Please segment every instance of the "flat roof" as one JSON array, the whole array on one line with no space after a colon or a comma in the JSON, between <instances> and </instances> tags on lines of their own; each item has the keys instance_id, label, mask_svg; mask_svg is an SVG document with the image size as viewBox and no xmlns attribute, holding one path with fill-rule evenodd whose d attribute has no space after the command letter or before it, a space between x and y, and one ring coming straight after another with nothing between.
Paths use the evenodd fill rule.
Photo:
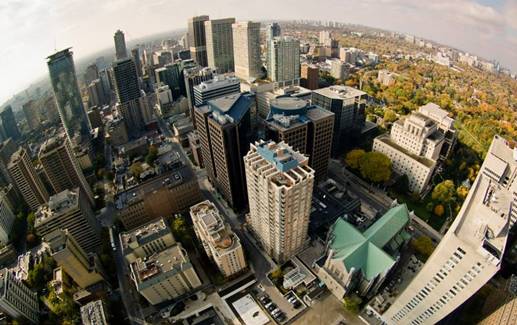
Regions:
<instances>
[{"instance_id":1,"label":"flat roof","mask_svg":"<svg viewBox=\"0 0 517 325\"><path fill-rule=\"evenodd\" d=\"M262 310L259 306L254 300L250 294L245 296L232 303L233 306L243 321L245 325L263 325L269 323L269 319Z\"/></svg>"},{"instance_id":2,"label":"flat roof","mask_svg":"<svg viewBox=\"0 0 517 325\"><path fill-rule=\"evenodd\" d=\"M328 87L314 90L313 92L330 98L339 99L348 99L362 96L367 94L366 93L358 89L352 87L341 85L336 85Z\"/></svg>"}]
</instances>

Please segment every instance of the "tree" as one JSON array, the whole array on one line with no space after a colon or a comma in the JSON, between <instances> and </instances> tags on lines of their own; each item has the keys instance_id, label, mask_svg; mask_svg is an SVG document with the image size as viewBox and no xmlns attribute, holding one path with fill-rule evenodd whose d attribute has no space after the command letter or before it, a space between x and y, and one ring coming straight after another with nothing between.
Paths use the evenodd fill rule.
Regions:
<instances>
[{"instance_id":1,"label":"tree","mask_svg":"<svg viewBox=\"0 0 517 325\"><path fill-rule=\"evenodd\" d=\"M384 115L383 117L384 123L389 123L393 122L397 120L397 116L395 112L394 113L391 109L387 109L384 111Z\"/></svg>"},{"instance_id":2,"label":"tree","mask_svg":"<svg viewBox=\"0 0 517 325\"><path fill-rule=\"evenodd\" d=\"M358 296L354 294L350 296L346 296L343 301L344 307L346 310L355 314L358 314L360 305L362 303L362 299Z\"/></svg>"},{"instance_id":3,"label":"tree","mask_svg":"<svg viewBox=\"0 0 517 325\"><path fill-rule=\"evenodd\" d=\"M439 202L444 203L449 203L454 199L456 192L455 186L453 181L451 180L445 180L435 186L432 193L432 199Z\"/></svg>"},{"instance_id":4,"label":"tree","mask_svg":"<svg viewBox=\"0 0 517 325\"><path fill-rule=\"evenodd\" d=\"M363 149L355 149L348 152L345 158L345 162L350 168L354 169L358 169L359 167L359 163L360 161L366 153Z\"/></svg>"},{"instance_id":5,"label":"tree","mask_svg":"<svg viewBox=\"0 0 517 325\"><path fill-rule=\"evenodd\" d=\"M433 213L437 216L442 217L445 211L445 210L444 206L441 204L437 204L434 208Z\"/></svg>"},{"instance_id":6,"label":"tree","mask_svg":"<svg viewBox=\"0 0 517 325\"><path fill-rule=\"evenodd\" d=\"M149 165L153 165L158 155L158 150L156 146L154 145L150 145L145 160Z\"/></svg>"},{"instance_id":7,"label":"tree","mask_svg":"<svg viewBox=\"0 0 517 325\"><path fill-rule=\"evenodd\" d=\"M411 245L420 256L421 257L425 260L431 255L434 250L434 245L432 241L429 237L425 236L419 236L411 241Z\"/></svg>"},{"instance_id":8,"label":"tree","mask_svg":"<svg viewBox=\"0 0 517 325\"><path fill-rule=\"evenodd\" d=\"M407 175L405 174L401 176L397 178L397 179L393 186L393 189L399 193L407 193L409 189L409 179Z\"/></svg>"},{"instance_id":9,"label":"tree","mask_svg":"<svg viewBox=\"0 0 517 325\"><path fill-rule=\"evenodd\" d=\"M27 283L31 288L35 289L39 292L46 287L47 283L52 279L53 274L53 270L55 267L55 263L53 259L49 256L45 256L40 263L37 264L29 271L27 279Z\"/></svg>"},{"instance_id":10,"label":"tree","mask_svg":"<svg viewBox=\"0 0 517 325\"><path fill-rule=\"evenodd\" d=\"M137 162L134 162L129 168L130 172L134 177L139 178L141 173L143 172L143 167L142 169L141 163Z\"/></svg>"},{"instance_id":11,"label":"tree","mask_svg":"<svg viewBox=\"0 0 517 325\"><path fill-rule=\"evenodd\" d=\"M456 193L459 199L464 200L468 194L469 191L467 187L463 186L459 186L457 189Z\"/></svg>"},{"instance_id":12,"label":"tree","mask_svg":"<svg viewBox=\"0 0 517 325\"><path fill-rule=\"evenodd\" d=\"M271 277L273 279L278 279L282 277L283 273L280 267L276 268L273 272L272 270Z\"/></svg>"},{"instance_id":13,"label":"tree","mask_svg":"<svg viewBox=\"0 0 517 325\"><path fill-rule=\"evenodd\" d=\"M187 227L186 221L185 221L184 217L180 216L176 216L172 221L171 229L173 234L176 239L182 243L182 244L187 245L190 243L192 237Z\"/></svg>"},{"instance_id":14,"label":"tree","mask_svg":"<svg viewBox=\"0 0 517 325\"><path fill-rule=\"evenodd\" d=\"M390 159L385 155L379 152L368 152L360 159L359 164L359 169L363 177L368 180L377 183L385 182L389 180L391 176L391 167L392 165Z\"/></svg>"}]
</instances>

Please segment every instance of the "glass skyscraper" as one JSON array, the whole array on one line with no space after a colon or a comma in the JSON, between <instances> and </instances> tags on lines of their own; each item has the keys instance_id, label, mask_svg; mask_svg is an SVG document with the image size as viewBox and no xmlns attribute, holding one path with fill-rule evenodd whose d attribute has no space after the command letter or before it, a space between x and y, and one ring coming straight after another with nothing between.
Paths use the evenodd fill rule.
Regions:
<instances>
[{"instance_id":1,"label":"glass skyscraper","mask_svg":"<svg viewBox=\"0 0 517 325\"><path fill-rule=\"evenodd\" d=\"M73 52L68 48L49 56L47 62L51 81L59 112L63 125L70 140L79 135L85 138L89 137L90 133L90 127L86 112L83 106L82 100L76 76L73 58Z\"/></svg>"}]
</instances>

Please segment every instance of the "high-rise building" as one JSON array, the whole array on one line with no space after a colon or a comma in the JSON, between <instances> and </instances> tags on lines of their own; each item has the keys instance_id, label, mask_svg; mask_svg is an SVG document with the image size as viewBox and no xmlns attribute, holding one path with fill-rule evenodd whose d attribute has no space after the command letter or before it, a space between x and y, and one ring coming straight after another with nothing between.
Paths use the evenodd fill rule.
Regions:
<instances>
[{"instance_id":1,"label":"high-rise building","mask_svg":"<svg viewBox=\"0 0 517 325\"><path fill-rule=\"evenodd\" d=\"M279 83L270 83L268 84L261 84L256 87L252 87L251 90L256 94L257 108L257 114L259 118L264 120L268 118L270 111L271 106L270 103L273 99L280 97L294 97L305 100L308 103L310 103L312 92L305 88L298 86L293 85L284 87L279 87Z\"/></svg>"},{"instance_id":2,"label":"high-rise building","mask_svg":"<svg viewBox=\"0 0 517 325\"><path fill-rule=\"evenodd\" d=\"M282 36L281 35L281 28L279 24L275 22L267 26L266 31L266 42L268 43L276 37Z\"/></svg>"},{"instance_id":3,"label":"high-rise building","mask_svg":"<svg viewBox=\"0 0 517 325\"><path fill-rule=\"evenodd\" d=\"M233 36L235 75L239 78L247 81L261 78L263 76L260 49L260 23L248 21L246 22L237 22L232 25L233 32Z\"/></svg>"},{"instance_id":4,"label":"high-rise building","mask_svg":"<svg viewBox=\"0 0 517 325\"><path fill-rule=\"evenodd\" d=\"M254 234L260 242L267 253L279 263L285 262L303 249L307 239L309 220L311 209L314 178L314 171L308 165L308 158L297 152L283 142L278 143L261 141L254 144L244 159L249 202L249 208L248 221Z\"/></svg>"},{"instance_id":5,"label":"high-rise building","mask_svg":"<svg viewBox=\"0 0 517 325\"><path fill-rule=\"evenodd\" d=\"M301 86L311 90L314 90L319 88L319 69L316 65L302 64L301 67L301 78L300 82Z\"/></svg>"},{"instance_id":6,"label":"high-rise building","mask_svg":"<svg viewBox=\"0 0 517 325\"><path fill-rule=\"evenodd\" d=\"M240 93L240 80L235 77L227 77L223 75L216 75L213 79L204 81L197 85L193 87L194 93L194 102L195 106L199 106L204 105L210 100L232 94L236 93Z\"/></svg>"},{"instance_id":7,"label":"high-rise building","mask_svg":"<svg viewBox=\"0 0 517 325\"><path fill-rule=\"evenodd\" d=\"M121 103L125 103L139 98L141 95L137 72L135 62L130 58L126 58L124 59L118 60L113 63L113 82L118 102Z\"/></svg>"},{"instance_id":8,"label":"high-rise building","mask_svg":"<svg viewBox=\"0 0 517 325\"><path fill-rule=\"evenodd\" d=\"M19 140L21 136L17 124L12 108L9 104L8 107L7 105L1 113L0 111L0 116L2 123L2 127L4 131L6 138L11 138L15 141Z\"/></svg>"},{"instance_id":9,"label":"high-rise building","mask_svg":"<svg viewBox=\"0 0 517 325\"><path fill-rule=\"evenodd\" d=\"M87 253L96 252L99 250L101 244L100 237L100 229L90 204L78 187L72 190L65 190L57 194L50 197L48 203L40 206L35 215L35 221L34 225L38 235L44 237L48 235L56 229L67 229L81 248Z\"/></svg>"},{"instance_id":10,"label":"high-rise building","mask_svg":"<svg viewBox=\"0 0 517 325\"><path fill-rule=\"evenodd\" d=\"M190 207L190 213L197 238L202 242L206 253L214 262L223 276L228 277L237 274L245 269L247 265L245 259L244 252L238 236L233 232L228 224L224 222L215 205L211 202L207 200Z\"/></svg>"},{"instance_id":11,"label":"high-rise building","mask_svg":"<svg viewBox=\"0 0 517 325\"><path fill-rule=\"evenodd\" d=\"M86 69L84 76L84 81L85 85L89 85L92 81L98 79L99 77L99 73L97 65L95 63L91 63Z\"/></svg>"},{"instance_id":12,"label":"high-rise building","mask_svg":"<svg viewBox=\"0 0 517 325\"><path fill-rule=\"evenodd\" d=\"M338 59L332 59L331 62L331 68L330 72L331 76L338 80L343 80L347 78L348 74L348 69L346 63L343 62Z\"/></svg>"},{"instance_id":13,"label":"high-rise building","mask_svg":"<svg viewBox=\"0 0 517 325\"><path fill-rule=\"evenodd\" d=\"M131 54L132 58L135 63L136 68L138 76L141 77L143 76L143 69L142 54L142 49L138 46L131 50Z\"/></svg>"},{"instance_id":14,"label":"high-rise building","mask_svg":"<svg viewBox=\"0 0 517 325\"><path fill-rule=\"evenodd\" d=\"M330 31L325 30L319 32L319 44L325 46L330 46L331 44L332 39Z\"/></svg>"},{"instance_id":15,"label":"high-rise building","mask_svg":"<svg viewBox=\"0 0 517 325\"><path fill-rule=\"evenodd\" d=\"M283 36L285 37L278 37L274 38L269 42L268 51L268 63L267 61L269 79L275 82L280 82L293 81L293 83L298 84L300 77L300 44L299 40L291 37Z\"/></svg>"},{"instance_id":16,"label":"high-rise building","mask_svg":"<svg viewBox=\"0 0 517 325\"><path fill-rule=\"evenodd\" d=\"M114 35L115 52L116 60L126 59L128 55L126 46L125 37L124 33L120 30L117 30Z\"/></svg>"},{"instance_id":17,"label":"high-rise building","mask_svg":"<svg viewBox=\"0 0 517 325\"><path fill-rule=\"evenodd\" d=\"M15 220L15 216L13 212L13 208L8 197L6 193L2 190L0 193L0 243L3 245L7 245L9 241L9 236L11 232L13 224Z\"/></svg>"},{"instance_id":18,"label":"high-rise building","mask_svg":"<svg viewBox=\"0 0 517 325\"><path fill-rule=\"evenodd\" d=\"M105 280L105 276L103 271L95 254L87 254L78 244L71 233L66 229L56 229L42 237L44 242L48 245L52 257L61 268L83 289Z\"/></svg>"},{"instance_id":19,"label":"high-rise building","mask_svg":"<svg viewBox=\"0 0 517 325\"><path fill-rule=\"evenodd\" d=\"M189 292L201 286L202 283L197 274L186 252L180 243L176 244L151 256L144 258L139 258L133 263L130 266L134 283L137 290L150 304L154 305L171 300Z\"/></svg>"},{"instance_id":20,"label":"high-rise building","mask_svg":"<svg viewBox=\"0 0 517 325\"><path fill-rule=\"evenodd\" d=\"M182 89L182 85L184 81L181 75L180 67L180 63L176 62L176 63L169 64L155 70L155 79L157 84L162 83L168 86L172 93L173 98L177 99L181 94Z\"/></svg>"},{"instance_id":21,"label":"high-rise building","mask_svg":"<svg viewBox=\"0 0 517 325\"><path fill-rule=\"evenodd\" d=\"M209 20L209 16L197 16L188 19L188 41L192 58L198 64L203 67L206 67L208 63L207 60L206 37L205 28L205 22Z\"/></svg>"},{"instance_id":22,"label":"high-rise building","mask_svg":"<svg viewBox=\"0 0 517 325\"><path fill-rule=\"evenodd\" d=\"M29 101L24 104L23 104L22 108L27 121L28 126L30 130L35 130L42 126L40 124L42 120L39 104L34 100L29 100Z\"/></svg>"},{"instance_id":23,"label":"high-rise building","mask_svg":"<svg viewBox=\"0 0 517 325\"><path fill-rule=\"evenodd\" d=\"M426 105L422 106L418 109L418 112L426 116L435 122L437 126L439 131L444 134L444 142L440 152L440 156L437 162L443 162L450 157L452 151L456 143L457 139L456 131L454 125L455 120L449 116L449 112L442 109L437 104L431 103L427 103Z\"/></svg>"},{"instance_id":24,"label":"high-rise building","mask_svg":"<svg viewBox=\"0 0 517 325\"><path fill-rule=\"evenodd\" d=\"M12 271L6 268L0 270L0 311L14 319L23 318L29 322L35 324L39 323L39 303L38 294L34 292L21 281L17 279Z\"/></svg>"},{"instance_id":25,"label":"high-rise building","mask_svg":"<svg viewBox=\"0 0 517 325\"><path fill-rule=\"evenodd\" d=\"M249 144L254 136L254 131L251 126L251 113L255 105L255 96L250 93L240 93L226 96L209 101L207 105L194 108L195 112L196 125L201 144L203 160L209 179L220 192L231 207L238 211L245 209L247 203L244 168L242 158L249 149Z\"/></svg>"},{"instance_id":26,"label":"high-rise building","mask_svg":"<svg viewBox=\"0 0 517 325\"><path fill-rule=\"evenodd\" d=\"M106 306L101 299L92 301L81 307L80 311L81 313L81 319L83 325L109 325L108 318L108 310Z\"/></svg>"},{"instance_id":27,"label":"high-rise building","mask_svg":"<svg viewBox=\"0 0 517 325\"><path fill-rule=\"evenodd\" d=\"M94 198L90 187L86 180L71 146L69 141L61 134L48 139L41 147L38 157L46 175L55 193L59 193L68 189L72 189L79 187L91 204L94 205Z\"/></svg>"},{"instance_id":28,"label":"high-rise building","mask_svg":"<svg viewBox=\"0 0 517 325\"><path fill-rule=\"evenodd\" d=\"M235 18L227 18L225 19L218 19L205 21L206 47L208 67L218 71L218 73L226 73L234 71L234 57L232 24L235 23Z\"/></svg>"},{"instance_id":29,"label":"high-rise building","mask_svg":"<svg viewBox=\"0 0 517 325\"><path fill-rule=\"evenodd\" d=\"M0 184L7 185L13 182L8 170L8 166L12 156L19 148L17 144L10 138L6 140L1 142L0 143Z\"/></svg>"},{"instance_id":30,"label":"high-rise building","mask_svg":"<svg viewBox=\"0 0 517 325\"><path fill-rule=\"evenodd\" d=\"M315 170L315 178L316 182L322 181L326 179L332 144L332 137L334 121L334 114L317 106L310 105L304 100L299 98L286 96L288 97L279 97L270 101L270 112L265 122L266 135L266 139L276 142L285 142L294 150L306 155L309 157L309 166Z\"/></svg>"},{"instance_id":31,"label":"high-rise building","mask_svg":"<svg viewBox=\"0 0 517 325\"><path fill-rule=\"evenodd\" d=\"M89 98L88 103L90 107L95 106L103 107L105 104L109 104L109 100L106 97L104 92L104 88L100 79L94 79L88 86L88 96ZM94 128L93 126L90 127Z\"/></svg>"},{"instance_id":32,"label":"high-rise building","mask_svg":"<svg viewBox=\"0 0 517 325\"><path fill-rule=\"evenodd\" d=\"M196 124L194 117L194 86L199 85L201 82L212 79L214 75L213 70L209 68L201 68L197 66L191 67L183 69L186 96L188 101L189 109L189 114L191 118L194 122L194 127Z\"/></svg>"},{"instance_id":33,"label":"high-rise building","mask_svg":"<svg viewBox=\"0 0 517 325\"><path fill-rule=\"evenodd\" d=\"M22 146L12 156L8 166L8 170L11 177L22 196L25 202L32 211L36 211L40 205L45 203L49 200L49 195L37 173L27 152Z\"/></svg>"},{"instance_id":34,"label":"high-rise building","mask_svg":"<svg viewBox=\"0 0 517 325\"><path fill-rule=\"evenodd\" d=\"M80 136L84 139L89 139L91 130L81 96L76 75L72 52L67 48L48 57L47 65L48 65L51 82L59 113L63 125L70 142L76 136Z\"/></svg>"},{"instance_id":35,"label":"high-rise building","mask_svg":"<svg viewBox=\"0 0 517 325\"><path fill-rule=\"evenodd\" d=\"M473 295L500 270L510 233L517 220L517 213L513 207L517 204L517 199L514 194L517 190L517 180L514 176L517 171L517 162L515 152L515 144L496 135L493 140L476 179L470 189L467 197L453 223L423 267L382 316L383 320L388 324L435 324L460 306Z\"/></svg>"},{"instance_id":36,"label":"high-rise building","mask_svg":"<svg viewBox=\"0 0 517 325\"><path fill-rule=\"evenodd\" d=\"M365 115L367 93L354 88L346 86L332 86L313 91L312 96L312 104L319 106L334 113L335 119L333 137L332 156L336 157L343 153L344 149L351 144L350 140L359 138L366 121L366 113Z\"/></svg>"}]
</instances>

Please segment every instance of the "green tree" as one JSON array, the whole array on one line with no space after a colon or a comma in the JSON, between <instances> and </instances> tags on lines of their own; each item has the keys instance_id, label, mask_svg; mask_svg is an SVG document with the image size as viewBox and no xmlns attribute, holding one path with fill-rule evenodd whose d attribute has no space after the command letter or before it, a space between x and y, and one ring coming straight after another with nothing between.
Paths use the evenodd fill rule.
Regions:
<instances>
[{"instance_id":1,"label":"green tree","mask_svg":"<svg viewBox=\"0 0 517 325\"><path fill-rule=\"evenodd\" d=\"M344 308L348 311L352 313L357 314L359 313L360 305L362 303L362 299L358 296L354 294L350 296L346 296L343 301Z\"/></svg>"},{"instance_id":2,"label":"green tree","mask_svg":"<svg viewBox=\"0 0 517 325\"><path fill-rule=\"evenodd\" d=\"M391 166L392 168L391 160L385 155L379 152L368 152L360 159L359 164L359 169L362 176L366 179L373 182L378 183L385 182L389 180L391 176Z\"/></svg>"},{"instance_id":3,"label":"green tree","mask_svg":"<svg viewBox=\"0 0 517 325\"><path fill-rule=\"evenodd\" d=\"M454 198L456 193L456 189L453 181L451 180L445 180L438 184L437 184L433 190L432 195L432 199L436 201L438 201L442 203L450 203Z\"/></svg>"},{"instance_id":4,"label":"green tree","mask_svg":"<svg viewBox=\"0 0 517 325\"><path fill-rule=\"evenodd\" d=\"M157 159L158 153L158 148L154 145L150 145L145 160L149 165L153 165L155 160Z\"/></svg>"},{"instance_id":5,"label":"green tree","mask_svg":"<svg viewBox=\"0 0 517 325\"><path fill-rule=\"evenodd\" d=\"M141 163L137 162L134 162L129 168L130 173L134 176L134 177L139 178L141 173L143 172L143 167L142 169Z\"/></svg>"},{"instance_id":6,"label":"green tree","mask_svg":"<svg viewBox=\"0 0 517 325\"><path fill-rule=\"evenodd\" d=\"M431 255L434 250L434 245L432 241L429 237L425 236L419 236L411 241L411 245L415 250L418 255L425 260Z\"/></svg>"},{"instance_id":7,"label":"green tree","mask_svg":"<svg viewBox=\"0 0 517 325\"><path fill-rule=\"evenodd\" d=\"M363 149L355 149L348 152L345 158L345 162L350 168L354 169L358 169L359 167L359 163L360 161L366 153Z\"/></svg>"},{"instance_id":8,"label":"green tree","mask_svg":"<svg viewBox=\"0 0 517 325\"><path fill-rule=\"evenodd\" d=\"M27 284L32 288L39 292L46 287L47 283L52 279L53 275L53 270L55 267L55 263L53 259L49 256L45 256L40 263L37 264L29 271L27 279Z\"/></svg>"},{"instance_id":9,"label":"green tree","mask_svg":"<svg viewBox=\"0 0 517 325\"><path fill-rule=\"evenodd\" d=\"M384 112L384 114L383 119L385 123L389 123L393 122L397 120L397 116L395 112L394 112L390 109L386 109Z\"/></svg>"},{"instance_id":10,"label":"green tree","mask_svg":"<svg viewBox=\"0 0 517 325\"><path fill-rule=\"evenodd\" d=\"M183 244L185 245L189 245L190 241L191 241L192 237L190 233L185 220L184 217L180 216L176 216L172 221L171 228L173 234L175 238Z\"/></svg>"},{"instance_id":11,"label":"green tree","mask_svg":"<svg viewBox=\"0 0 517 325\"><path fill-rule=\"evenodd\" d=\"M276 268L273 272L272 270L271 277L273 279L278 279L282 277L283 273L280 267Z\"/></svg>"},{"instance_id":12,"label":"green tree","mask_svg":"<svg viewBox=\"0 0 517 325\"><path fill-rule=\"evenodd\" d=\"M398 177L394 185L393 184L393 189L399 193L407 193L409 189L409 179L407 175L405 174L399 177Z\"/></svg>"}]
</instances>

